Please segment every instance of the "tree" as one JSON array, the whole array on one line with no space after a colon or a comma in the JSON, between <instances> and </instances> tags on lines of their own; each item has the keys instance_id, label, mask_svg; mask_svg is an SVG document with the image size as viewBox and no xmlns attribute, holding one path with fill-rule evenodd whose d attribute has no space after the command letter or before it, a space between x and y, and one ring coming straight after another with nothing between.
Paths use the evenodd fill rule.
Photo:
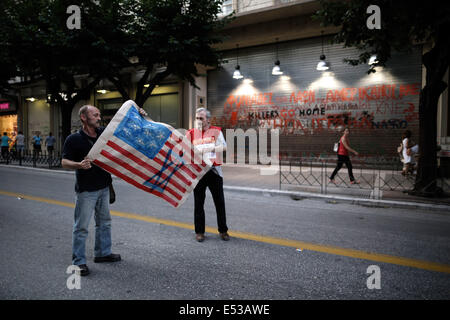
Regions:
<instances>
[{"instance_id":1,"label":"tree","mask_svg":"<svg viewBox=\"0 0 450 320\"><path fill-rule=\"evenodd\" d=\"M221 61L220 53L212 47L223 40L219 32L233 17L218 18L223 0L168 0L164 1L152 0L133 0L128 3L130 23L124 31L125 37L129 39L127 49L113 59L109 59L108 72L107 78L113 83L121 94L124 100L130 99L130 94L125 90L129 86L121 71L131 67L134 71L143 70L142 75L137 84L136 93L134 100L138 105L143 106L155 87L170 75L176 76L181 80L187 80L196 87L194 76L198 76L197 65L203 65L215 67L219 66ZM104 38L107 45L113 47L117 38ZM132 57L136 58L137 62L129 61ZM117 46L124 48L122 43Z\"/></svg>"},{"instance_id":2,"label":"tree","mask_svg":"<svg viewBox=\"0 0 450 320\"><path fill-rule=\"evenodd\" d=\"M5 13L3 18L0 22L1 37L0 44L5 55L11 62L16 74L26 77L30 82L43 80L46 84L48 99L49 103L57 103L60 107L62 119L62 134L64 139L70 133L71 125L71 113L74 106L78 101L88 98L91 91L100 80L98 74L95 78L89 77L91 70L90 58L96 53L92 48L92 43L84 41L88 32L79 32L68 29L66 22L68 16L66 11L73 1L56 0L52 1L40 0L29 1L15 0L5 0L2 5ZM86 74L86 81L77 81L76 75ZM87 8L91 1L82 1Z\"/></svg>"},{"instance_id":3,"label":"tree","mask_svg":"<svg viewBox=\"0 0 450 320\"><path fill-rule=\"evenodd\" d=\"M20 75L15 65L14 58L7 55L5 50L1 50L0 53L0 96L4 96L15 101L17 106L18 102L17 93L14 87L10 82L13 78ZM0 36L1 38L1 31Z\"/></svg>"},{"instance_id":4,"label":"tree","mask_svg":"<svg viewBox=\"0 0 450 320\"><path fill-rule=\"evenodd\" d=\"M422 43L431 43L431 49L422 55L422 63L426 69L426 84L420 93L419 112L419 144L420 150L417 176L414 187L410 194L425 196L434 196L441 192L436 183L438 177L437 162L437 113L438 99L447 86L443 79L445 73L449 66L450 60L450 3L444 2L393 0L377 0L325 1L321 0L321 9L313 16L321 21L324 26L331 25L342 27L335 36L332 42L343 43L344 47L356 47L362 51L358 59L345 59L347 63L354 65L366 63L372 54L376 54L378 63L372 65L368 72L375 72L374 66L384 66L391 56L392 51L406 52L410 50L415 45ZM367 9L371 5L377 5L381 10L381 29L370 29L365 25L368 18Z\"/></svg>"},{"instance_id":5,"label":"tree","mask_svg":"<svg viewBox=\"0 0 450 320\"><path fill-rule=\"evenodd\" d=\"M4 91L8 90L8 77L25 76L32 81L45 80L50 103L57 103L60 107L62 119L62 134L64 139L70 133L72 109L78 101L89 99L89 95L102 78L107 78L116 86L125 101L131 98L127 90L131 84L125 70L137 71L144 68L143 74L137 85L135 101L142 106L156 86L168 76L172 74L195 85L194 76L197 75L196 64L216 66L220 63L220 55L211 46L221 41L219 31L231 18L218 19L217 15L220 11L221 0L168 0L164 1L150 0L106 0L102 1L84 0L2 0L0 7L5 14L0 21L0 45L2 49L1 59L0 88ZM68 29L67 22L69 15L66 8L75 4L80 8L81 24L79 29ZM159 65L164 67L162 71L154 67ZM136 57L140 63L133 62L132 57Z\"/></svg>"}]
</instances>

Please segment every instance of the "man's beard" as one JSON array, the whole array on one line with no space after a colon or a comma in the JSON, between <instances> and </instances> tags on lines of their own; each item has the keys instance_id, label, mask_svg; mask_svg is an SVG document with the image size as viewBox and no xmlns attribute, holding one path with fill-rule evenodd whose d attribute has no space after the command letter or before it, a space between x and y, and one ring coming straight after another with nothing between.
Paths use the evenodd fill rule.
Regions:
<instances>
[{"instance_id":1,"label":"man's beard","mask_svg":"<svg viewBox=\"0 0 450 320\"><path fill-rule=\"evenodd\" d=\"M93 121L88 121L88 125L92 127L97 128L100 126L100 121L99 121L91 120Z\"/></svg>"}]
</instances>

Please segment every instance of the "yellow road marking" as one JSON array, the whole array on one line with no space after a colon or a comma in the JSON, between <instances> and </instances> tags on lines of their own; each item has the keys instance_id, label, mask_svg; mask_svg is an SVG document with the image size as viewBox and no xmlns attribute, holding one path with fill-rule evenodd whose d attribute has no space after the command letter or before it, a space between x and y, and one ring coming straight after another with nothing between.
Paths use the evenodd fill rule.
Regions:
<instances>
[{"instance_id":1,"label":"yellow road marking","mask_svg":"<svg viewBox=\"0 0 450 320\"><path fill-rule=\"evenodd\" d=\"M24 199L53 204L61 206L69 207L74 208L76 204L65 202L59 201L51 199L27 195L0 190L0 194L4 195L18 198L19 197Z\"/></svg>"},{"instance_id":2,"label":"yellow road marking","mask_svg":"<svg viewBox=\"0 0 450 320\"><path fill-rule=\"evenodd\" d=\"M236 231L229 231L230 236L237 238L288 247L299 248L306 250L342 256L379 262L439 272L450 273L450 265L389 255L374 253L351 249L310 243L299 241L273 237L259 235L255 234ZM194 230L194 226L192 224L142 215L111 210L111 215L125 218L176 227L185 229ZM67 207L74 208L76 204L56 200L0 190L0 194L5 196L18 197L25 199ZM212 227L206 227L206 232L211 233L217 233L217 229Z\"/></svg>"}]
</instances>

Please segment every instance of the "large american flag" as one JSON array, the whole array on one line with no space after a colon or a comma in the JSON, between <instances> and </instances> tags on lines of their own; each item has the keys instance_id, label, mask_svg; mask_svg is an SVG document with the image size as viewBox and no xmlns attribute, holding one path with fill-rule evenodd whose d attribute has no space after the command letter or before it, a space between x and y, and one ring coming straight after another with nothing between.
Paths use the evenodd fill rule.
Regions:
<instances>
[{"instance_id":1,"label":"large american flag","mask_svg":"<svg viewBox=\"0 0 450 320\"><path fill-rule=\"evenodd\" d=\"M92 160L94 164L140 189L159 197L163 199L175 207L179 207L186 199L190 193L195 187L199 180L210 168L212 164L208 159L202 159L196 151L191 143L186 137L169 125L152 121L148 118L142 117L137 106L134 101L130 100L123 104L91 149L87 157Z\"/></svg>"}]
</instances>

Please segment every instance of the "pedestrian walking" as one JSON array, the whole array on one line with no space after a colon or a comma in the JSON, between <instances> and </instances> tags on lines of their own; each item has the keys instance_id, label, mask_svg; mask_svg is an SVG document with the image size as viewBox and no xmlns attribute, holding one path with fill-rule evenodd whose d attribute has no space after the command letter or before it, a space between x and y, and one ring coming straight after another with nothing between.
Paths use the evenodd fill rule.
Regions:
<instances>
[{"instance_id":1,"label":"pedestrian walking","mask_svg":"<svg viewBox=\"0 0 450 320\"><path fill-rule=\"evenodd\" d=\"M195 128L188 131L186 136L194 146L213 162L213 166L199 181L194 190L194 220L196 239L199 243L205 241L205 217L204 204L206 196L206 188L209 188L212 195L216 210L218 229L221 239L225 241L230 240L226 219L225 202L223 188L223 173L221 167L222 162L219 158L220 153L226 150L226 143L220 127L210 126L211 113L205 108L200 108L196 110L196 123Z\"/></svg>"},{"instance_id":2,"label":"pedestrian walking","mask_svg":"<svg viewBox=\"0 0 450 320\"><path fill-rule=\"evenodd\" d=\"M2 158L6 160L8 163L9 157L9 144L12 140L8 137L7 132L4 132L2 137L1 138L1 152Z\"/></svg>"},{"instance_id":3,"label":"pedestrian walking","mask_svg":"<svg viewBox=\"0 0 450 320\"><path fill-rule=\"evenodd\" d=\"M25 143L24 142L25 138L22 131L19 131L16 137L16 139L15 141L17 153L19 158L21 158L25 147Z\"/></svg>"},{"instance_id":4,"label":"pedestrian walking","mask_svg":"<svg viewBox=\"0 0 450 320\"><path fill-rule=\"evenodd\" d=\"M48 154L51 158L53 155L53 153L56 142L56 138L52 135L52 132L49 132L49 135L46 137L45 142L46 147L47 147Z\"/></svg>"},{"instance_id":5,"label":"pedestrian walking","mask_svg":"<svg viewBox=\"0 0 450 320\"><path fill-rule=\"evenodd\" d=\"M95 214L95 236L94 263L109 262L116 262L121 260L121 255L112 253L111 248L112 244L111 239L111 219L109 205L109 186L112 182L111 175L97 166L91 163L86 157L92 147L104 129L100 127L100 111L94 106L86 105L80 108L79 115L82 124L82 128L79 131L68 136L63 146L62 163L63 168L76 170L76 182L75 186L76 198L72 242L72 264L77 265L80 269L80 275L85 276L90 273L86 260L85 251L85 245L88 234L88 227L93 211Z\"/></svg>"},{"instance_id":6,"label":"pedestrian walking","mask_svg":"<svg viewBox=\"0 0 450 320\"><path fill-rule=\"evenodd\" d=\"M345 128L342 137L340 138L339 145L337 153L338 156L337 165L332 174L330 178L330 183L335 183L334 179L339 170L342 168L343 164L345 164L348 170L348 174L350 179L350 184L359 184L360 182L354 179L352 168L352 164L349 156L349 152L351 152L358 156L360 154L350 147L349 140L348 138L350 133L349 128Z\"/></svg>"},{"instance_id":7,"label":"pedestrian walking","mask_svg":"<svg viewBox=\"0 0 450 320\"><path fill-rule=\"evenodd\" d=\"M37 132L35 136L32 137L33 149L33 157L36 158L36 157L41 151L41 143L42 139L39 132Z\"/></svg>"},{"instance_id":8,"label":"pedestrian walking","mask_svg":"<svg viewBox=\"0 0 450 320\"><path fill-rule=\"evenodd\" d=\"M401 159L403 163L402 175L406 175L413 174L414 172L415 160L415 156L418 152L418 146L413 142L411 138L412 134L410 130L405 130L402 135L401 140L401 149L399 148L401 152Z\"/></svg>"}]
</instances>

